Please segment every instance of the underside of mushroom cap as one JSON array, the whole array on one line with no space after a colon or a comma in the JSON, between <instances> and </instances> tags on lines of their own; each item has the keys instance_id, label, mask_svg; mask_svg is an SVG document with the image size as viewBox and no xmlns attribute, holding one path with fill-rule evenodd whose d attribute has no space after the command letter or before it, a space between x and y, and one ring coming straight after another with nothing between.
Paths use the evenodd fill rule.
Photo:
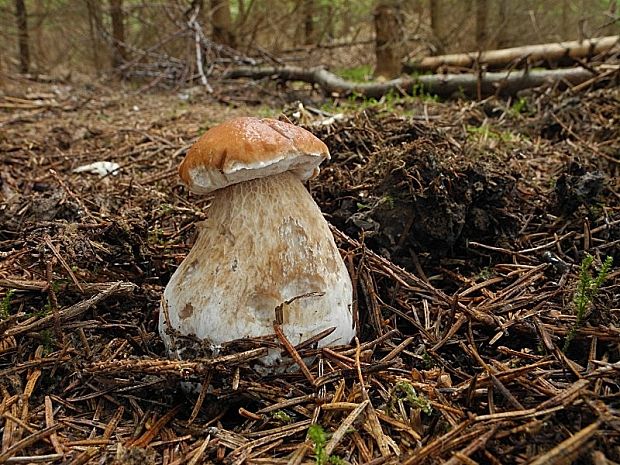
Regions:
<instances>
[{"instance_id":1,"label":"underside of mushroom cap","mask_svg":"<svg viewBox=\"0 0 620 465\"><path fill-rule=\"evenodd\" d=\"M207 131L189 150L179 169L180 177L192 192L200 194L208 193L237 183L290 171L302 180L306 180L318 174L320 164L330 156L327 146L310 132L294 125L269 118L242 117L230 120Z\"/></svg>"}]
</instances>

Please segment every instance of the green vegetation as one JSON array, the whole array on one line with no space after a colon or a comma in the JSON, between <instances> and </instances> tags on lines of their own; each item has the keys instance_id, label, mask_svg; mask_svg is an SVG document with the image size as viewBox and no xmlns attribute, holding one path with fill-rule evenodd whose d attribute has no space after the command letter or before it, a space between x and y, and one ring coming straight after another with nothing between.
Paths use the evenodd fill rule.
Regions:
<instances>
[{"instance_id":1,"label":"green vegetation","mask_svg":"<svg viewBox=\"0 0 620 465\"><path fill-rule=\"evenodd\" d=\"M513 142L518 140L523 137L521 134L517 134L507 131L502 131L492 128L488 124L483 124L480 126L467 125L465 129L469 136L473 137L477 137L478 141L484 139L505 142Z\"/></svg>"},{"instance_id":2,"label":"green vegetation","mask_svg":"<svg viewBox=\"0 0 620 465\"><path fill-rule=\"evenodd\" d=\"M393 196L389 194L386 194L382 196L380 200L380 203L387 203L390 209L395 207L395 200Z\"/></svg>"},{"instance_id":3,"label":"green vegetation","mask_svg":"<svg viewBox=\"0 0 620 465\"><path fill-rule=\"evenodd\" d=\"M577 331L583 324L587 312L598 292L601 286L606 279L613 264L613 260L611 256L606 257L595 278L593 277L591 269L594 259L591 255L587 254L583 259L580 267L578 287L573 298L576 314L576 320L574 325L566 338L563 349L566 352L575 336Z\"/></svg>"},{"instance_id":4,"label":"green vegetation","mask_svg":"<svg viewBox=\"0 0 620 465\"><path fill-rule=\"evenodd\" d=\"M164 215L174 212L174 206L170 204L166 203L162 203L158 208L159 212L160 212Z\"/></svg>"},{"instance_id":5,"label":"green vegetation","mask_svg":"<svg viewBox=\"0 0 620 465\"><path fill-rule=\"evenodd\" d=\"M492 268L487 266L481 269L477 276L477 280L484 281L488 280L492 277L494 273Z\"/></svg>"},{"instance_id":6,"label":"green vegetation","mask_svg":"<svg viewBox=\"0 0 620 465\"><path fill-rule=\"evenodd\" d=\"M411 407L417 408L427 415L431 415L433 411L429 401L424 397L417 394L413 386L409 382L401 381L396 384L395 392L394 390L395 395L399 391L405 395L405 398Z\"/></svg>"},{"instance_id":7,"label":"green vegetation","mask_svg":"<svg viewBox=\"0 0 620 465\"><path fill-rule=\"evenodd\" d=\"M56 338L53 332L49 329L45 329L40 332L41 340L41 344L43 347L43 355L45 356L50 354L54 351L54 347L56 343Z\"/></svg>"},{"instance_id":8,"label":"green vegetation","mask_svg":"<svg viewBox=\"0 0 620 465\"><path fill-rule=\"evenodd\" d=\"M327 454L325 450L325 446L327 442L327 438L326 434L324 430L319 424L314 424L309 427L308 436L313 443L314 447L313 449L314 453L315 461L317 465L323 465L328 463L328 459Z\"/></svg>"},{"instance_id":9,"label":"green vegetation","mask_svg":"<svg viewBox=\"0 0 620 465\"><path fill-rule=\"evenodd\" d=\"M360 82L364 82L370 80L372 77L372 67L369 63L355 67L336 70L336 74L342 78L349 81Z\"/></svg>"},{"instance_id":10,"label":"green vegetation","mask_svg":"<svg viewBox=\"0 0 620 465\"><path fill-rule=\"evenodd\" d=\"M53 312L53 310L52 303L48 295L46 302L46 303L43 308L40 308L32 313L32 315L38 317L38 318L42 318L48 315Z\"/></svg>"},{"instance_id":11,"label":"green vegetation","mask_svg":"<svg viewBox=\"0 0 620 465\"><path fill-rule=\"evenodd\" d=\"M15 293L15 289L9 289L4 296L0 302L0 321L8 318L11 314L11 303L13 296ZM35 316L41 318L51 313L52 309L51 301L48 297L44 306L38 310L32 312L28 312L27 315L28 317Z\"/></svg>"},{"instance_id":12,"label":"green vegetation","mask_svg":"<svg viewBox=\"0 0 620 465\"><path fill-rule=\"evenodd\" d=\"M322 426L317 424L312 424L308 430L308 436L313 443L314 447L313 448L315 461L316 465L325 465L327 464L338 465L345 463L341 458L334 455L328 456L325 447L327 443L327 435Z\"/></svg>"},{"instance_id":13,"label":"green vegetation","mask_svg":"<svg viewBox=\"0 0 620 465\"><path fill-rule=\"evenodd\" d=\"M511 111L516 115L523 114L528 112L527 101L524 97L519 97L512 105L511 107Z\"/></svg>"},{"instance_id":14,"label":"green vegetation","mask_svg":"<svg viewBox=\"0 0 620 465\"><path fill-rule=\"evenodd\" d=\"M283 423L287 424L292 423L293 420L290 415L283 410L278 410L272 413L272 418Z\"/></svg>"},{"instance_id":15,"label":"green vegetation","mask_svg":"<svg viewBox=\"0 0 620 465\"><path fill-rule=\"evenodd\" d=\"M15 289L8 289L5 295L0 303L0 320L8 318L10 314L11 300L15 292Z\"/></svg>"},{"instance_id":16,"label":"green vegetation","mask_svg":"<svg viewBox=\"0 0 620 465\"><path fill-rule=\"evenodd\" d=\"M254 110L254 112L257 117L266 118L277 118L277 117L280 113L280 111L272 107L266 105L262 105Z\"/></svg>"},{"instance_id":17,"label":"green vegetation","mask_svg":"<svg viewBox=\"0 0 620 465\"><path fill-rule=\"evenodd\" d=\"M426 100L436 101L438 97L422 92L415 95L403 95L395 91L390 91L378 99L371 97L366 97L357 93L353 93L343 100L332 101L324 104L319 109L329 114L344 112L356 112L368 109L390 112L406 116L410 116L418 112L418 109L411 109L415 103L421 99Z\"/></svg>"},{"instance_id":18,"label":"green vegetation","mask_svg":"<svg viewBox=\"0 0 620 465\"><path fill-rule=\"evenodd\" d=\"M160 227L153 227L148 234L148 243L155 245L162 245L166 242L164 229Z\"/></svg>"},{"instance_id":19,"label":"green vegetation","mask_svg":"<svg viewBox=\"0 0 620 465\"><path fill-rule=\"evenodd\" d=\"M54 309L50 298L48 294L46 301L44 306L30 313L30 316L35 316L39 318L42 318L52 313ZM52 280L50 284L52 290L57 295L62 289L63 285L67 284L67 280L62 279Z\"/></svg>"},{"instance_id":20,"label":"green vegetation","mask_svg":"<svg viewBox=\"0 0 620 465\"><path fill-rule=\"evenodd\" d=\"M427 351L423 351L422 356L423 361L425 370L426 369L430 369L434 367L435 366L435 362L433 358Z\"/></svg>"},{"instance_id":21,"label":"green vegetation","mask_svg":"<svg viewBox=\"0 0 620 465\"><path fill-rule=\"evenodd\" d=\"M410 95L414 98L418 98L424 101L428 101L437 102L439 101L439 96L431 93L427 91L424 87L424 85L418 82L419 83L414 84Z\"/></svg>"},{"instance_id":22,"label":"green vegetation","mask_svg":"<svg viewBox=\"0 0 620 465\"><path fill-rule=\"evenodd\" d=\"M51 282L51 288L55 294L61 291L64 284L68 284L66 279L57 279L52 281Z\"/></svg>"}]
</instances>

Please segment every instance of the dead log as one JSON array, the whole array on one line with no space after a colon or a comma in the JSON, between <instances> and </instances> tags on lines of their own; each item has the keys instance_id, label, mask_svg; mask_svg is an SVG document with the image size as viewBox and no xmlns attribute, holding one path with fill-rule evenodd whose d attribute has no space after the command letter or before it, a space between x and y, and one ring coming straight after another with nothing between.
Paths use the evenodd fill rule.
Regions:
<instances>
[{"instance_id":1,"label":"dead log","mask_svg":"<svg viewBox=\"0 0 620 465\"><path fill-rule=\"evenodd\" d=\"M506 66L512 62L527 58L528 63L547 61L555 62L563 58L586 58L610 51L615 46L620 44L620 35L575 41L533 45L486 51L463 53L426 57L419 61L409 61L404 64L405 72L422 71L434 71L443 66L470 68L477 64L484 64L494 67Z\"/></svg>"},{"instance_id":2,"label":"dead log","mask_svg":"<svg viewBox=\"0 0 620 465\"><path fill-rule=\"evenodd\" d=\"M588 69L581 67L553 70L523 70L503 72L489 72L477 74L456 74L426 75L414 77L404 77L382 82L360 83L345 80L321 67L305 68L291 66L279 67L240 67L226 72L222 78L229 79L247 78L256 79L270 78L287 81L300 81L318 85L328 94L335 96L357 95L368 98L379 98L390 92L394 92L412 95L424 93L446 97L462 94L468 96L512 95L523 89L537 87L550 83L558 82L568 85L578 85L590 80L595 80L619 76L620 66L608 65L604 67Z\"/></svg>"}]
</instances>

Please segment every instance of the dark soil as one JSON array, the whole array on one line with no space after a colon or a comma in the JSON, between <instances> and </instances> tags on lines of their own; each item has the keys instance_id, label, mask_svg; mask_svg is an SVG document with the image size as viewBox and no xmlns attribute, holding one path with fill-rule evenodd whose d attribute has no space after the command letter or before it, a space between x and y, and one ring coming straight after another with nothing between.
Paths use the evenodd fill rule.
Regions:
<instances>
[{"instance_id":1,"label":"dark soil","mask_svg":"<svg viewBox=\"0 0 620 465\"><path fill-rule=\"evenodd\" d=\"M414 271L411 251L434 264L443 257L482 258L467 246L472 241L501 246L515 244L528 217L550 213L567 222L607 221L604 208L607 198L617 202L618 149L609 145L620 137L617 128L602 128L593 121L580 121L584 131L594 128L600 144L608 147L605 158L597 159L596 153L588 153L587 144L573 147L563 141L550 142L539 136L535 120L537 114L513 114L505 107L494 118L473 114L465 121L442 121L438 124L425 124L416 117L395 117L393 113L379 108L367 110L336 129L332 127L318 131L335 155L330 165L322 172L316 194L335 226L357 239L363 233L366 243L398 264ZM602 113L609 109L607 105L620 105L620 101L607 95ZM614 241L619 240L617 228L612 226L606 239ZM486 264L474 259L471 266L479 268ZM600 101L600 92L593 94L592 99ZM534 129L522 131L522 127Z\"/></svg>"}]
</instances>

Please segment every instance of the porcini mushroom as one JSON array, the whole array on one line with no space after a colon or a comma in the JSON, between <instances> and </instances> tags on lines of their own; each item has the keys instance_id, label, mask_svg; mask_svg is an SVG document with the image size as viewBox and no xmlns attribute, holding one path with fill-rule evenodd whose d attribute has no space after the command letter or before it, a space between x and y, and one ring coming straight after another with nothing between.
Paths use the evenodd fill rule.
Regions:
<instances>
[{"instance_id":1,"label":"porcini mushroom","mask_svg":"<svg viewBox=\"0 0 620 465\"><path fill-rule=\"evenodd\" d=\"M302 181L318 174L320 163L329 158L327 146L308 131L294 125L268 118L243 117L234 119L208 130L189 150L179 169L181 178L191 191L198 194L214 193L206 221L201 226L196 243L171 278L164 292L159 325L161 337L175 357L184 358L173 342L173 334L192 335L214 347L236 339L274 334L273 323L279 310L284 336L295 345L333 326L334 331L320 341L319 346L349 343L355 334L352 312L352 284L326 220ZM280 351L273 351L260 361L269 367L280 363Z\"/></svg>"}]
</instances>

